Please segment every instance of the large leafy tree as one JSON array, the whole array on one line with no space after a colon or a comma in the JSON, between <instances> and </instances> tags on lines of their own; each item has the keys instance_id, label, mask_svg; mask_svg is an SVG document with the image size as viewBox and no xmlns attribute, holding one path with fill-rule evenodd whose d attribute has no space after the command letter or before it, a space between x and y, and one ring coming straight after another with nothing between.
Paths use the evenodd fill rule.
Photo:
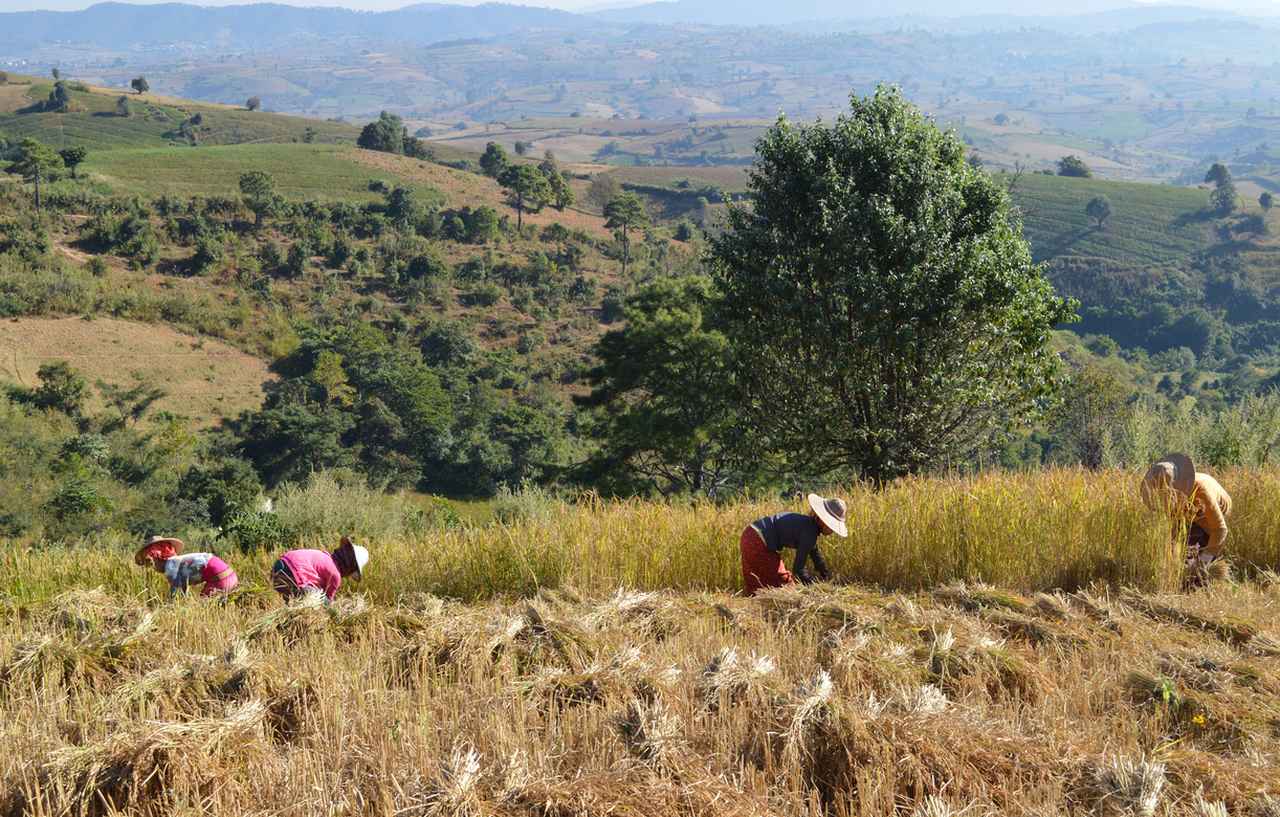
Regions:
<instances>
[{"instance_id":1,"label":"large leafy tree","mask_svg":"<svg viewBox=\"0 0 1280 817\"><path fill-rule=\"evenodd\" d=\"M1088 365L1073 371L1064 386L1062 402L1051 415L1052 435L1058 446L1057 458L1072 464L1079 464L1095 470L1107 465L1108 448L1116 441L1111 435L1121 426L1131 393L1111 370L1095 365Z\"/></svg>"},{"instance_id":2,"label":"large leafy tree","mask_svg":"<svg viewBox=\"0 0 1280 817\"><path fill-rule=\"evenodd\" d=\"M1112 207L1108 198L1104 195L1100 195L1092 198L1087 204L1085 210L1087 216L1095 221L1098 229L1102 229L1112 213Z\"/></svg>"},{"instance_id":3,"label":"large leafy tree","mask_svg":"<svg viewBox=\"0 0 1280 817\"><path fill-rule=\"evenodd\" d=\"M453 418L449 397L436 374L426 366L417 348L392 342L373 326L358 323L347 326L305 329L299 349L275 364L283 380L273 388L262 411L244 415L238 422L241 454L254 463L265 484L273 486L283 481L304 479L311 470L340 466L361 467L373 483L402 488L421 480L423 463L437 460L447 445L447 433Z\"/></svg>"},{"instance_id":4,"label":"large leafy tree","mask_svg":"<svg viewBox=\"0 0 1280 817\"><path fill-rule=\"evenodd\" d=\"M28 138L23 140L20 146L18 159L9 166L8 172L20 175L24 180L34 185L35 206L38 210L41 206L41 183L56 177L64 166L63 159L50 147L34 139Z\"/></svg>"},{"instance_id":5,"label":"large leafy tree","mask_svg":"<svg viewBox=\"0 0 1280 817\"><path fill-rule=\"evenodd\" d=\"M58 154L62 160L65 166L71 170L72 178L77 178L77 167L87 159L88 153L87 149L83 146L72 146L58 151Z\"/></svg>"},{"instance_id":6,"label":"large leafy tree","mask_svg":"<svg viewBox=\"0 0 1280 817\"><path fill-rule=\"evenodd\" d=\"M358 146L365 149L396 154L402 154L404 150L404 142L407 132L402 120L399 116L383 111L378 119L365 125L357 141Z\"/></svg>"},{"instance_id":7,"label":"large leafy tree","mask_svg":"<svg viewBox=\"0 0 1280 817\"><path fill-rule=\"evenodd\" d=\"M1087 165L1080 157L1073 155L1069 155L1061 158L1058 162L1058 175L1068 177L1089 178L1093 176L1091 170Z\"/></svg>"},{"instance_id":8,"label":"large leafy tree","mask_svg":"<svg viewBox=\"0 0 1280 817\"><path fill-rule=\"evenodd\" d=\"M494 142L489 142L479 161L480 167L485 174L495 179L499 179L510 166L510 160L502 146Z\"/></svg>"},{"instance_id":9,"label":"large leafy tree","mask_svg":"<svg viewBox=\"0 0 1280 817\"><path fill-rule=\"evenodd\" d=\"M65 361L54 361L40 366L36 374L41 384L31 393L31 401L38 407L62 412L72 417L78 417L82 415L89 393L88 382Z\"/></svg>"},{"instance_id":10,"label":"large leafy tree","mask_svg":"<svg viewBox=\"0 0 1280 817\"><path fill-rule=\"evenodd\" d=\"M266 172L256 170L242 174L239 179L239 187L245 206L255 215L255 228L260 229L266 217L275 211L281 202L276 190L274 178Z\"/></svg>"},{"instance_id":11,"label":"large leafy tree","mask_svg":"<svg viewBox=\"0 0 1280 817\"><path fill-rule=\"evenodd\" d=\"M525 211L537 212L553 199L553 192L545 174L533 165L522 165L509 166L499 178L499 183L507 190L510 202L517 212L517 228L522 229L522 216Z\"/></svg>"},{"instance_id":12,"label":"large leafy tree","mask_svg":"<svg viewBox=\"0 0 1280 817\"><path fill-rule=\"evenodd\" d=\"M50 93L45 106L46 111L65 113L71 109L71 96L65 81L56 81Z\"/></svg>"},{"instance_id":13,"label":"large leafy tree","mask_svg":"<svg viewBox=\"0 0 1280 817\"><path fill-rule=\"evenodd\" d=\"M602 446L586 465L588 480L617 491L713 492L734 478L735 423L726 337L707 324L713 299L711 283L703 277L660 279L638 291L625 305L625 325L604 335L595 347L600 362L587 376L593 391L576 402L598 409L594 432Z\"/></svg>"},{"instance_id":14,"label":"large leafy tree","mask_svg":"<svg viewBox=\"0 0 1280 817\"><path fill-rule=\"evenodd\" d=\"M1003 432L1035 419L1055 391L1058 361L1047 345L1051 328L1072 317L1072 305L1056 296L1031 255L1005 191L994 179L967 164L963 142L941 130L893 89L882 87L871 98L852 97L849 111L830 124L796 126L782 119L757 143L758 159L751 173L752 207L730 207L725 231L711 242L716 274L723 291L723 324L733 347L740 411L762 448L786 452L794 461L819 471L851 470L877 482L957 462L998 441Z\"/></svg>"},{"instance_id":15,"label":"large leafy tree","mask_svg":"<svg viewBox=\"0 0 1280 817\"><path fill-rule=\"evenodd\" d=\"M556 209L561 211L575 203L576 196L567 176L560 168L554 154L548 150L539 166L540 171L547 177L551 192L551 203Z\"/></svg>"},{"instance_id":16,"label":"large leafy tree","mask_svg":"<svg viewBox=\"0 0 1280 817\"><path fill-rule=\"evenodd\" d=\"M603 214L606 219L606 227L619 232L623 248L623 263L622 272L625 277L630 258L630 231L641 228L649 223L648 214L641 199L635 193L622 193L605 205Z\"/></svg>"}]
</instances>

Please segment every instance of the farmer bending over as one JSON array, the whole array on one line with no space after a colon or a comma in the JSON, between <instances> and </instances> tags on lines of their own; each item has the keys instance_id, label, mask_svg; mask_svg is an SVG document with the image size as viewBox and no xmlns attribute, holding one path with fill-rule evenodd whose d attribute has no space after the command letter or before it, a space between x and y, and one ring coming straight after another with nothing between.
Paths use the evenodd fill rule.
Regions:
<instances>
[{"instance_id":1,"label":"farmer bending over","mask_svg":"<svg viewBox=\"0 0 1280 817\"><path fill-rule=\"evenodd\" d=\"M200 596L207 597L219 593L228 593L238 585L238 579L234 570L216 555L209 553L180 554L185 544L176 538L153 536L135 553L135 562L140 566L152 565L154 569L164 575L170 586L170 596L187 591L192 584L204 584Z\"/></svg>"},{"instance_id":2,"label":"farmer bending over","mask_svg":"<svg viewBox=\"0 0 1280 817\"><path fill-rule=\"evenodd\" d=\"M286 600L299 597L310 591L322 592L329 601L333 601L344 577L359 581L369 560L369 554L367 549L352 542L349 537L343 536L338 548L331 553L308 549L292 550L285 553L276 561L271 570L272 587Z\"/></svg>"},{"instance_id":3,"label":"farmer bending over","mask_svg":"<svg viewBox=\"0 0 1280 817\"><path fill-rule=\"evenodd\" d=\"M1226 517L1231 513L1231 498L1219 483L1208 474L1197 473L1190 458L1184 454L1173 453L1151 466L1144 477L1141 488L1143 500L1150 508L1167 512L1173 520L1173 540L1176 547L1178 535L1185 529L1188 568L1201 571L1222 556L1228 532Z\"/></svg>"},{"instance_id":4,"label":"farmer bending over","mask_svg":"<svg viewBox=\"0 0 1280 817\"><path fill-rule=\"evenodd\" d=\"M810 514L788 512L762 518L754 522L743 531L740 541L744 590L747 595L753 595L764 587L778 587L790 584L797 580L807 584L815 580L804 569L810 557L818 574L824 580L830 579L830 573L817 547L818 537L833 533L843 538L847 536L845 503L839 499L827 499L812 493L807 496ZM788 572L780 553L785 548L793 548L796 552L793 570Z\"/></svg>"}]
</instances>

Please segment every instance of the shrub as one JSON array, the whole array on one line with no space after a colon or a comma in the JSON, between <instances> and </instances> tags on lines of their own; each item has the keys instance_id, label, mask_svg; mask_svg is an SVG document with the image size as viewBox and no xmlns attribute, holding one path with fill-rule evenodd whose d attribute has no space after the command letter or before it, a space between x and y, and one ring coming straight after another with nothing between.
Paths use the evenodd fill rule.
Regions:
<instances>
[{"instance_id":1,"label":"shrub","mask_svg":"<svg viewBox=\"0 0 1280 817\"><path fill-rule=\"evenodd\" d=\"M465 305L475 307L489 307L498 303L501 298L502 291L495 283L479 283L460 298Z\"/></svg>"},{"instance_id":2,"label":"shrub","mask_svg":"<svg viewBox=\"0 0 1280 817\"><path fill-rule=\"evenodd\" d=\"M85 477L76 475L61 483L45 504L45 508L59 521L66 522L85 515L95 515L111 509L112 503Z\"/></svg>"},{"instance_id":3,"label":"shrub","mask_svg":"<svg viewBox=\"0 0 1280 817\"><path fill-rule=\"evenodd\" d=\"M209 520L215 525L221 526L237 514L252 510L263 488L256 473L248 462L237 458L230 458L222 461L190 468L179 481L177 497L199 503L206 510Z\"/></svg>"},{"instance_id":4,"label":"shrub","mask_svg":"<svg viewBox=\"0 0 1280 817\"><path fill-rule=\"evenodd\" d=\"M243 553L247 554L262 551L278 551L288 549L298 542L298 536L276 513L267 511L247 510L235 513L224 524L222 534L226 540Z\"/></svg>"}]
</instances>

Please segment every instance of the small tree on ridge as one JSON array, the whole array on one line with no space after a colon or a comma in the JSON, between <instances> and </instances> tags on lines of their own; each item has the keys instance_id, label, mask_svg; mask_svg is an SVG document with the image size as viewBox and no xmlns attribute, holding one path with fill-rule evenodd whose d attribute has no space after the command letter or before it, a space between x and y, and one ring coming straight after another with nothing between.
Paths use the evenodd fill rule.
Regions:
<instances>
[{"instance_id":1,"label":"small tree on ridge","mask_svg":"<svg viewBox=\"0 0 1280 817\"><path fill-rule=\"evenodd\" d=\"M1112 212L1111 204L1106 196L1100 195L1091 199L1086 206L1086 215L1095 221L1096 225L1099 230L1103 229Z\"/></svg>"}]
</instances>

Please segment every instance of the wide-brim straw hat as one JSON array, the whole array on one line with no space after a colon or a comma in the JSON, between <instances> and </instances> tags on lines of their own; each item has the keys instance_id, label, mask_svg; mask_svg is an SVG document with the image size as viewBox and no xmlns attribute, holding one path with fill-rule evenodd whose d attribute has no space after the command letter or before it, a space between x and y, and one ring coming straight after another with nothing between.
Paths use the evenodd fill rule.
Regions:
<instances>
[{"instance_id":1,"label":"wide-brim straw hat","mask_svg":"<svg viewBox=\"0 0 1280 817\"><path fill-rule=\"evenodd\" d=\"M848 533L846 522L847 511L845 502L837 498L826 498L811 492L807 497L808 504L813 511L830 530L841 538L847 537Z\"/></svg>"},{"instance_id":2,"label":"wide-brim straw hat","mask_svg":"<svg viewBox=\"0 0 1280 817\"><path fill-rule=\"evenodd\" d=\"M1190 496L1195 486L1195 467L1190 457L1185 454L1174 452L1166 455L1150 467L1144 476L1141 487L1142 500L1150 509L1161 509L1163 502L1159 496L1167 489L1171 489L1184 498Z\"/></svg>"},{"instance_id":3,"label":"wide-brim straw hat","mask_svg":"<svg viewBox=\"0 0 1280 817\"><path fill-rule=\"evenodd\" d=\"M352 577L356 581L362 580L364 570L369 561L369 551L364 547L356 544L347 536L343 536L340 542L339 551L349 551L356 569Z\"/></svg>"},{"instance_id":4,"label":"wide-brim straw hat","mask_svg":"<svg viewBox=\"0 0 1280 817\"><path fill-rule=\"evenodd\" d=\"M142 567L154 558L169 558L181 552L185 546L181 540L172 537L152 536L135 552L135 563Z\"/></svg>"}]
</instances>

